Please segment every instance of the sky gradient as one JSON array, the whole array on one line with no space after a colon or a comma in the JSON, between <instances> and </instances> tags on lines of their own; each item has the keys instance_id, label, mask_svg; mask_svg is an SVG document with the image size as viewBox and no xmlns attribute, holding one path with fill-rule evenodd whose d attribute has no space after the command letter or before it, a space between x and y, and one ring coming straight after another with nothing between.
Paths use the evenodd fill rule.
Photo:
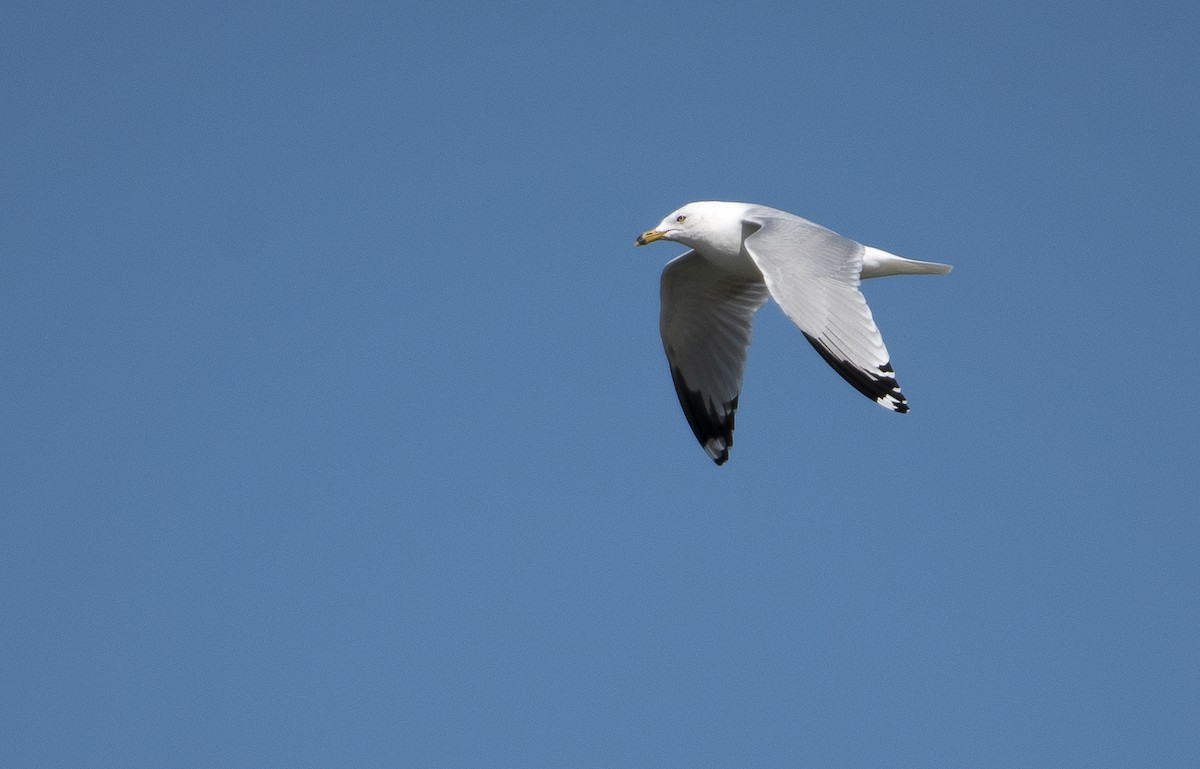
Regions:
<instances>
[{"instance_id":1,"label":"sky gradient","mask_svg":"<svg viewBox=\"0 0 1200 769\"><path fill-rule=\"evenodd\" d=\"M5 767L865 767L1200 767L1200 521L1196 501L1197 290L1200 286L1200 13L1194 3L816 4L295 3L79 4L15 1L0 9L0 762ZM951 276L882 278L863 285L913 411L901 417L869 403L832 372L773 304L758 314L730 461L718 469L697 445L677 404L657 332L659 272L683 248L664 242L635 250L633 239L685 201L742 199L795 212L869 245L956 267Z\"/></svg>"}]
</instances>

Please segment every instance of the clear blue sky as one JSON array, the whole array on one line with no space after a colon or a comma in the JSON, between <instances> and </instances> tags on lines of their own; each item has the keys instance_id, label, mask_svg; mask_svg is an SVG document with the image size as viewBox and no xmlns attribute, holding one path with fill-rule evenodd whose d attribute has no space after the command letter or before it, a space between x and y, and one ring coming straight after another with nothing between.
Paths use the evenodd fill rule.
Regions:
<instances>
[{"instance_id":1,"label":"clear blue sky","mask_svg":"<svg viewBox=\"0 0 1200 769\"><path fill-rule=\"evenodd\" d=\"M4 767L1200 767L1200 518L1197 511L1200 248L1200 12L1192 2L938 4L356 3L5 3L0 13L0 759ZM657 334L658 274L679 245L633 248L634 237L687 200L726 199L773 204L905 257L954 263L951 277L877 280L864 286L913 412L897 417L843 384L773 305L758 318L730 463L718 469L696 444L678 407Z\"/></svg>"}]
</instances>

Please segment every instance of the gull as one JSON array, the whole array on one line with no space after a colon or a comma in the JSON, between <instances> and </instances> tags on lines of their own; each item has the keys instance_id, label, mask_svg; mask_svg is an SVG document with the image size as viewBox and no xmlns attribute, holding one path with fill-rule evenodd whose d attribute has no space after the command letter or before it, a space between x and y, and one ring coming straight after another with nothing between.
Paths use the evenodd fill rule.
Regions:
<instances>
[{"instance_id":1,"label":"gull","mask_svg":"<svg viewBox=\"0 0 1200 769\"><path fill-rule=\"evenodd\" d=\"M853 387L888 410L903 414L909 407L897 383L887 350L860 288L860 279L906 274L946 274L952 270L949 265L907 259L849 239L794 214L761 205L719 201L692 202L668 215L658 226L635 239L638 247L659 240L676 241L692 249L668 263L661 276L660 331L676 392L689 425L706 453L720 466L728 460L754 313L772 297L827 363Z\"/></svg>"}]
</instances>

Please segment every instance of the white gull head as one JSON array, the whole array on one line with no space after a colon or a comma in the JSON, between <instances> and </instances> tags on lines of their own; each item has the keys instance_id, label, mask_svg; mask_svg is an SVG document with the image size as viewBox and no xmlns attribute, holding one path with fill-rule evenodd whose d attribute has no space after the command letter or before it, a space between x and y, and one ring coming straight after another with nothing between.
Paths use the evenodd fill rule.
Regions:
<instances>
[{"instance_id":1,"label":"white gull head","mask_svg":"<svg viewBox=\"0 0 1200 769\"><path fill-rule=\"evenodd\" d=\"M742 249L744 218L749 209L753 208L752 204L718 201L702 201L690 203L676 210L663 219L657 227L642 234L637 240L637 245L643 245L660 239L679 242L693 248L714 261L732 261L737 259Z\"/></svg>"}]
</instances>

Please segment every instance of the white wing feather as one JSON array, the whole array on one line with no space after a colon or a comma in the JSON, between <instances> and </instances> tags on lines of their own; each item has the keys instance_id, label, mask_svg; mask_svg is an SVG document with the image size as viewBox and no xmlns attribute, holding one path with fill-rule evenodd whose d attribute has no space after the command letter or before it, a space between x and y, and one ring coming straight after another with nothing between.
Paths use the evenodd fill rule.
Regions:
<instances>
[{"instance_id":1,"label":"white wing feather","mask_svg":"<svg viewBox=\"0 0 1200 769\"><path fill-rule=\"evenodd\" d=\"M726 462L731 444L735 412L742 383L753 315L768 299L767 287L761 281L744 278L719 269L693 250L668 263L662 274L660 331L679 401L696 438L718 465Z\"/></svg>"},{"instance_id":2,"label":"white wing feather","mask_svg":"<svg viewBox=\"0 0 1200 769\"><path fill-rule=\"evenodd\" d=\"M745 251L761 271L771 295L829 364L855 388L884 407L900 412L908 411L908 407L896 381L888 353L865 299L859 289L864 246L800 217L765 207L751 207L745 215L743 233Z\"/></svg>"}]
</instances>

